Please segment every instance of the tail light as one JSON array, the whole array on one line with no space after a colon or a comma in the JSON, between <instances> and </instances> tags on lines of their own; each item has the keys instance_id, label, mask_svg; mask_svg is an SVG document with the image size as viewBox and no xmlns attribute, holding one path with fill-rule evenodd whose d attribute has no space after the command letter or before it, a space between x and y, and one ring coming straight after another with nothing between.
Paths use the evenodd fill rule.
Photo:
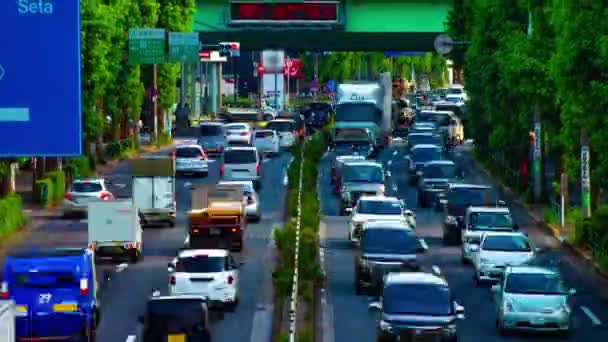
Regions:
<instances>
[{"instance_id":1,"label":"tail light","mask_svg":"<svg viewBox=\"0 0 608 342\"><path fill-rule=\"evenodd\" d=\"M192 234L199 234L200 230L198 228L194 228L193 230L192 228Z\"/></svg>"},{"instance_id":2,"label":"tail light","mask_svg":"<svg viewBox=\"0 0 608 342\"><path fill-rule=\"evenodd\" d=\"M175 152L171 152L170 155L174 160L176 157L176 153Z\"/></svg>"},{"instance_id":3,"label":"tail light","mask_svg":"<svg viewBox=\"0 0 608 342\"><path fill-rule=\"evenodd\" d=\"M206 158L206 157L205 153L201 150L200 154L200 158L201 160L205 160Z\"/></svg>"},{"instance_id":4,"label":"tail light","mask_svg":"<svg viewBox=\"0 0 608 342\"><path fill-rule=\"evenodd\" d=\"M224 174L224 165L221 165L219 170L220 174L220 176L223 176Z\"/></svg>"},{"instance_id":5,"label":"tail light","mask_svg":"<svg viewBox=\"0 0 608 342\"><path fill-rule=\"evenodd\" d=\"M175 276L170 276L169 279L169 285L174 285L176 284L176 280Z\"/></svg>"},{"instance_id":6,"label":"tail light","mask_svg":"<svg viewBox=\"0 0 608 342\"><path fill-rule=\"evenodd\" d=\"M231 232L236 233L238 230L238 228L234 227L236 228L232 228L231 231Z\"/></svg>"},{"instance_id":7,"label":"tail light","mask_svg":"<svg viewBox=\"0 0 608 342\"><path fill-rule=\"evenodd\" d=\"M126 249L133 249L134 247L132 243L128 243L126 246Z\"/></svg>"},{"instance_id":8,"label":"tail light","mask_svg":"<svg viewBox=\"0 0 608 342\"><path fill-rule=\"evenodd\" d=\"M227 284L231 285L231 283L232 285L234 281L234 277L231 275L229 275L227 279Z\"/></svg>"},{"instance_id":9,"label":"tail light","mask_svg":"<svg viewBox=\"0 0 608 342\"><path fill-rule=\"evenodd\" d=\"M102 191L100 194L100 199L105 201L114 199L113 198L113 196L110 192L106 191Z\"/></svg>"},{"instance_id":10,"label":"tail light","mask_svg":"<svg viewBox=\"0 0 608 342\"><path fill-rule=\"evenodd\" d=\"M217 147L217 151L220 152L222 152L224 148L224 147L220 145L220 146Z\"/></svg>"},{"instance_id":11,"label":"tail light","mask_svg":"<svg viewBox=\"0 0 608 342\"><path fill-rule=\"evenodd\" d=\"M3 281L1 285L0 292L0 298L8 298L9 296L8 285L6 281Z\"/></svg>"},{"instance_id":12,"label":"tail light","mask_svg":"<svg viewBox=\"0 0 608 342\"><path fill-rule=\"evenodd\" d=\"M89 293L88 279L86 278L82 278L80 281L80 293L81 295L85 295Z\"/></svg>"},{"instance_id":13,"label":"tail light","mask_svg":"<svg viewBox=\"0 0 608 342\"><path fill-rule=\"evenodd\" d=\"M73 201L73 197L70 193L66 193L65 195L65 199L71 201Z\"/></svg>"},{"instance_id":14,"label":"tail light","mask_svg":"<svg viewBox=\"0 0 608 342\"><path fill-rule=\"evenodd\" d=\"M95 250L96 248L96 244L95 243L91 243L89 246L90 249Z\"/></svg>"},{"instance_id":15,"label":"tail light","mask_svg":"<svg viewBox=\"0 0 608 342\"><path fill-rule=\"evenodd\" d=\"M248 132L243 132L239 134L242 136L247 136L248 134Z\"/></svg>"},{"instance_id":16,"label":"tail light","mask_svg":"<svg viewBox=\"0 0 608 342\"><path fill-rule=\"evenodd\" d=\"M387 136L385 136L384 140L385 144L389 144L390 140L390 138L387 134Z\"/></svg>"},{"instance_id":17,"label":"tail light","mask_svg":"<svg viewBox=\"0 0 608 342\"><path fill-rule=\"evenodd\" d=\"M261 174L261 165L258 163L256 166L257 175L260 176Z\"/></svg>"}]
</instances>

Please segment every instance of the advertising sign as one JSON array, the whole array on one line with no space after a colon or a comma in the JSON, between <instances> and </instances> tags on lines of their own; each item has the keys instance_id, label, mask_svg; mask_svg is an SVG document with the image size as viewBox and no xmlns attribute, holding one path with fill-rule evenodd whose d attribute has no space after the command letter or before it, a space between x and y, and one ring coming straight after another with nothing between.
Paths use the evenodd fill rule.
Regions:
<instances>
[{"instance_id":1,"label":"advertising sign","mask_svg":"<svg viewBox=\"0 0 608 342\"><path fill-rule=\"evenodd\" d=\"M302 78L303 76L303 72L302 68L303 62L299 59L286 59L285 61L284 70L284 74L285 76L289 76L291 78Z\"/></svg>"},{"instance_id":2,"label":"advertising sign","mask_svg":"<svg viewBox=\"0 0 608 342\"><path fill-rule=\"evenodd\" d=\"M285 62L285 52L282 50L264 50L262 53L262 64L264 67L264 72L269 74L278 73L283 73Z\"/></svg>"},{"instance_id":3,"label":"advertising sign","mask_svg":"<svg viewBox=\"0 0 608 342\"><path fill-rule=\"evenodd\" d=\"M262 81L263 96L270 106L278 110L283 110L284 94L284 78L283 74L272 74L264 73Z\"/></svg>"}]
</instances>

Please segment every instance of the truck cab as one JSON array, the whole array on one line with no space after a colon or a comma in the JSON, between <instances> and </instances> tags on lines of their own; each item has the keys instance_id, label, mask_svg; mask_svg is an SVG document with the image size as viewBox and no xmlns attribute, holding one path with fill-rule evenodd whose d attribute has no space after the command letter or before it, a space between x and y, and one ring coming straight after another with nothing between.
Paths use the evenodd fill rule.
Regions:
<instances>
[{"instance_id":1,"label":"truck cab","mask_svg":"<svg viewBox=\"0 0 608 342\"><path fill-rule=\"evenodd\" d=\"M75 248L59 248L57 249L33 250L12 254L6 258L0 295L1 299L13 299L16 304L16 324L17 340L66 340L73 339L91 341L95 339L95 330L99 322L98 286L94 261L94 253L91 249Z\"/></svg>"}]
</instances>

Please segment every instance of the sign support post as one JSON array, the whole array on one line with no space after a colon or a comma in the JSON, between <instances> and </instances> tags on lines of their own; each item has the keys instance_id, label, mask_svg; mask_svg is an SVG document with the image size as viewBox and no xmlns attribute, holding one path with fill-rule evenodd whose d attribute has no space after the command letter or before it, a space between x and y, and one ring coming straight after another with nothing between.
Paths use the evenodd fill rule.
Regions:
<instances>
[{"instance_id":1,"label":"sign support post","mask_svg":"<svg viewBox=\"0 0 608 342\"><path fill-rule=\"evenodd\" d=\"M591 194L590 171L590 154L587 134L584 129L581 133L581 189L582 199L581 203L582 215L585 219L591 217Z\"/></svg>"},{"instance_id":2,"label":"sign support post","mask_svg":"<svg viewBox=\"0 0 608 342\"><path fill-rule=\"evenodd\" d=\"M542 164L541 133L541 121L540 123L541 116L540 111L536 111L534 116L535 120L534 125L534 151L533 155L534 161L533 160L534 182L534 199L535 203L539 203L541 199L542 195L542 175L541 170Z\"/></svg>"},{"instance_id":3,"label":"sign support post","mask_svg":"<svg viewBox=\"0 0 608 342\"><path fill-rule=\"evenodd\" d=\"M567 201L568 187L568 182L567 175L562 172L560 182L560 241L564 242L565 236L565 214L567 209L566 205Z\"/></svg>"}]
</instances>

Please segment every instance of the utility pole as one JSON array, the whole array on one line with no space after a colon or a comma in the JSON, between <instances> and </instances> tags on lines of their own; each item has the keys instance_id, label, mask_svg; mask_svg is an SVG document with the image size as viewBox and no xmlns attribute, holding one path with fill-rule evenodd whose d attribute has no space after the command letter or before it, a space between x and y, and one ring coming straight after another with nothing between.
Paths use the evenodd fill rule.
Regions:
<instances>
[{"instance_id":1,"label":"utility pole","mask_svg":"<svg viewBox=\"0 0 608 342\"><path fill-rule=\"evenodd\" d=\"M158 137L158 115L157 110L158 112L157 95L157 65L153 63L152 71L153 75L152 79L152 83L153 83L151 92L153 104L153 137L154 141L157 141Z\"/></svg>"},{"instance_id":2,"label":"utility pole","mask_svg":"<svg viewBox=\"0 0 608 342\"><path fill-rule=\"evenodd\" d=\"M318 52L315 51L313 54L313 65L314 75L313 80L316 84L317 87L313 93L313 100L315 101L317 100L318 88L318 78L319 60L319 56Z\"/></svg>"},{"instance_id":3,"label":"utility pole","mask_svg":"<svg viewBox=\"0 0 608 342\"><path fill-rule=\"evenodd\" d=\"M237 106L238 102L238 80L237 63L238 65L236 58L238 57L232 57L232 67L234 75L234 101L235 107Z\"/></svg>"},{"instance_id":4,"label":"utility pole","mask_svg":"<svg viewBox=\"0 0 608 342\"><path fill-rule=\"evenodd\" d=\"M567 209L566 207L567 203L568 189L568 184L567 175L562 172L560 182L560 241L564 242L565 236L565 213Z\"/></svg>"},{"instance_id":5,"label":"utility pole","mask_svg":"<svg viewBox=\"0 0 608 342\"><path fill-rule=\"evenodd\" d=\"M582 199L581 204L582 214L585 219L591 217L591 194L590 171L590 155L587 132L583 129L581 132L581 189Z\"/></svg>"},{"instance_id":6,"label":"utility pole","mask_svg":"<svg viewBox=\"0 0 608 342\"><path fill-rule=\"evenodd\" d=\"M541 201L542 193L542 154L541 143L542 139L541 132L541 110L537 107L534 114L534 151L533 155L534 187L534 199L535 203L539 203Z\"/></svg>"},{"instance_id":7,"label":"utility pole","mask_svg":"<svg viewBox=\"0 0 608 342\"><path fill-rule=\"evenodd\" d=\"M287 80L286 91L286 106L289 106L290 98L290 75L291 65L291 61L289 57L287 57L287 61L286 66L287 66L286 75Z\"/></svg>"}]
</instances>

